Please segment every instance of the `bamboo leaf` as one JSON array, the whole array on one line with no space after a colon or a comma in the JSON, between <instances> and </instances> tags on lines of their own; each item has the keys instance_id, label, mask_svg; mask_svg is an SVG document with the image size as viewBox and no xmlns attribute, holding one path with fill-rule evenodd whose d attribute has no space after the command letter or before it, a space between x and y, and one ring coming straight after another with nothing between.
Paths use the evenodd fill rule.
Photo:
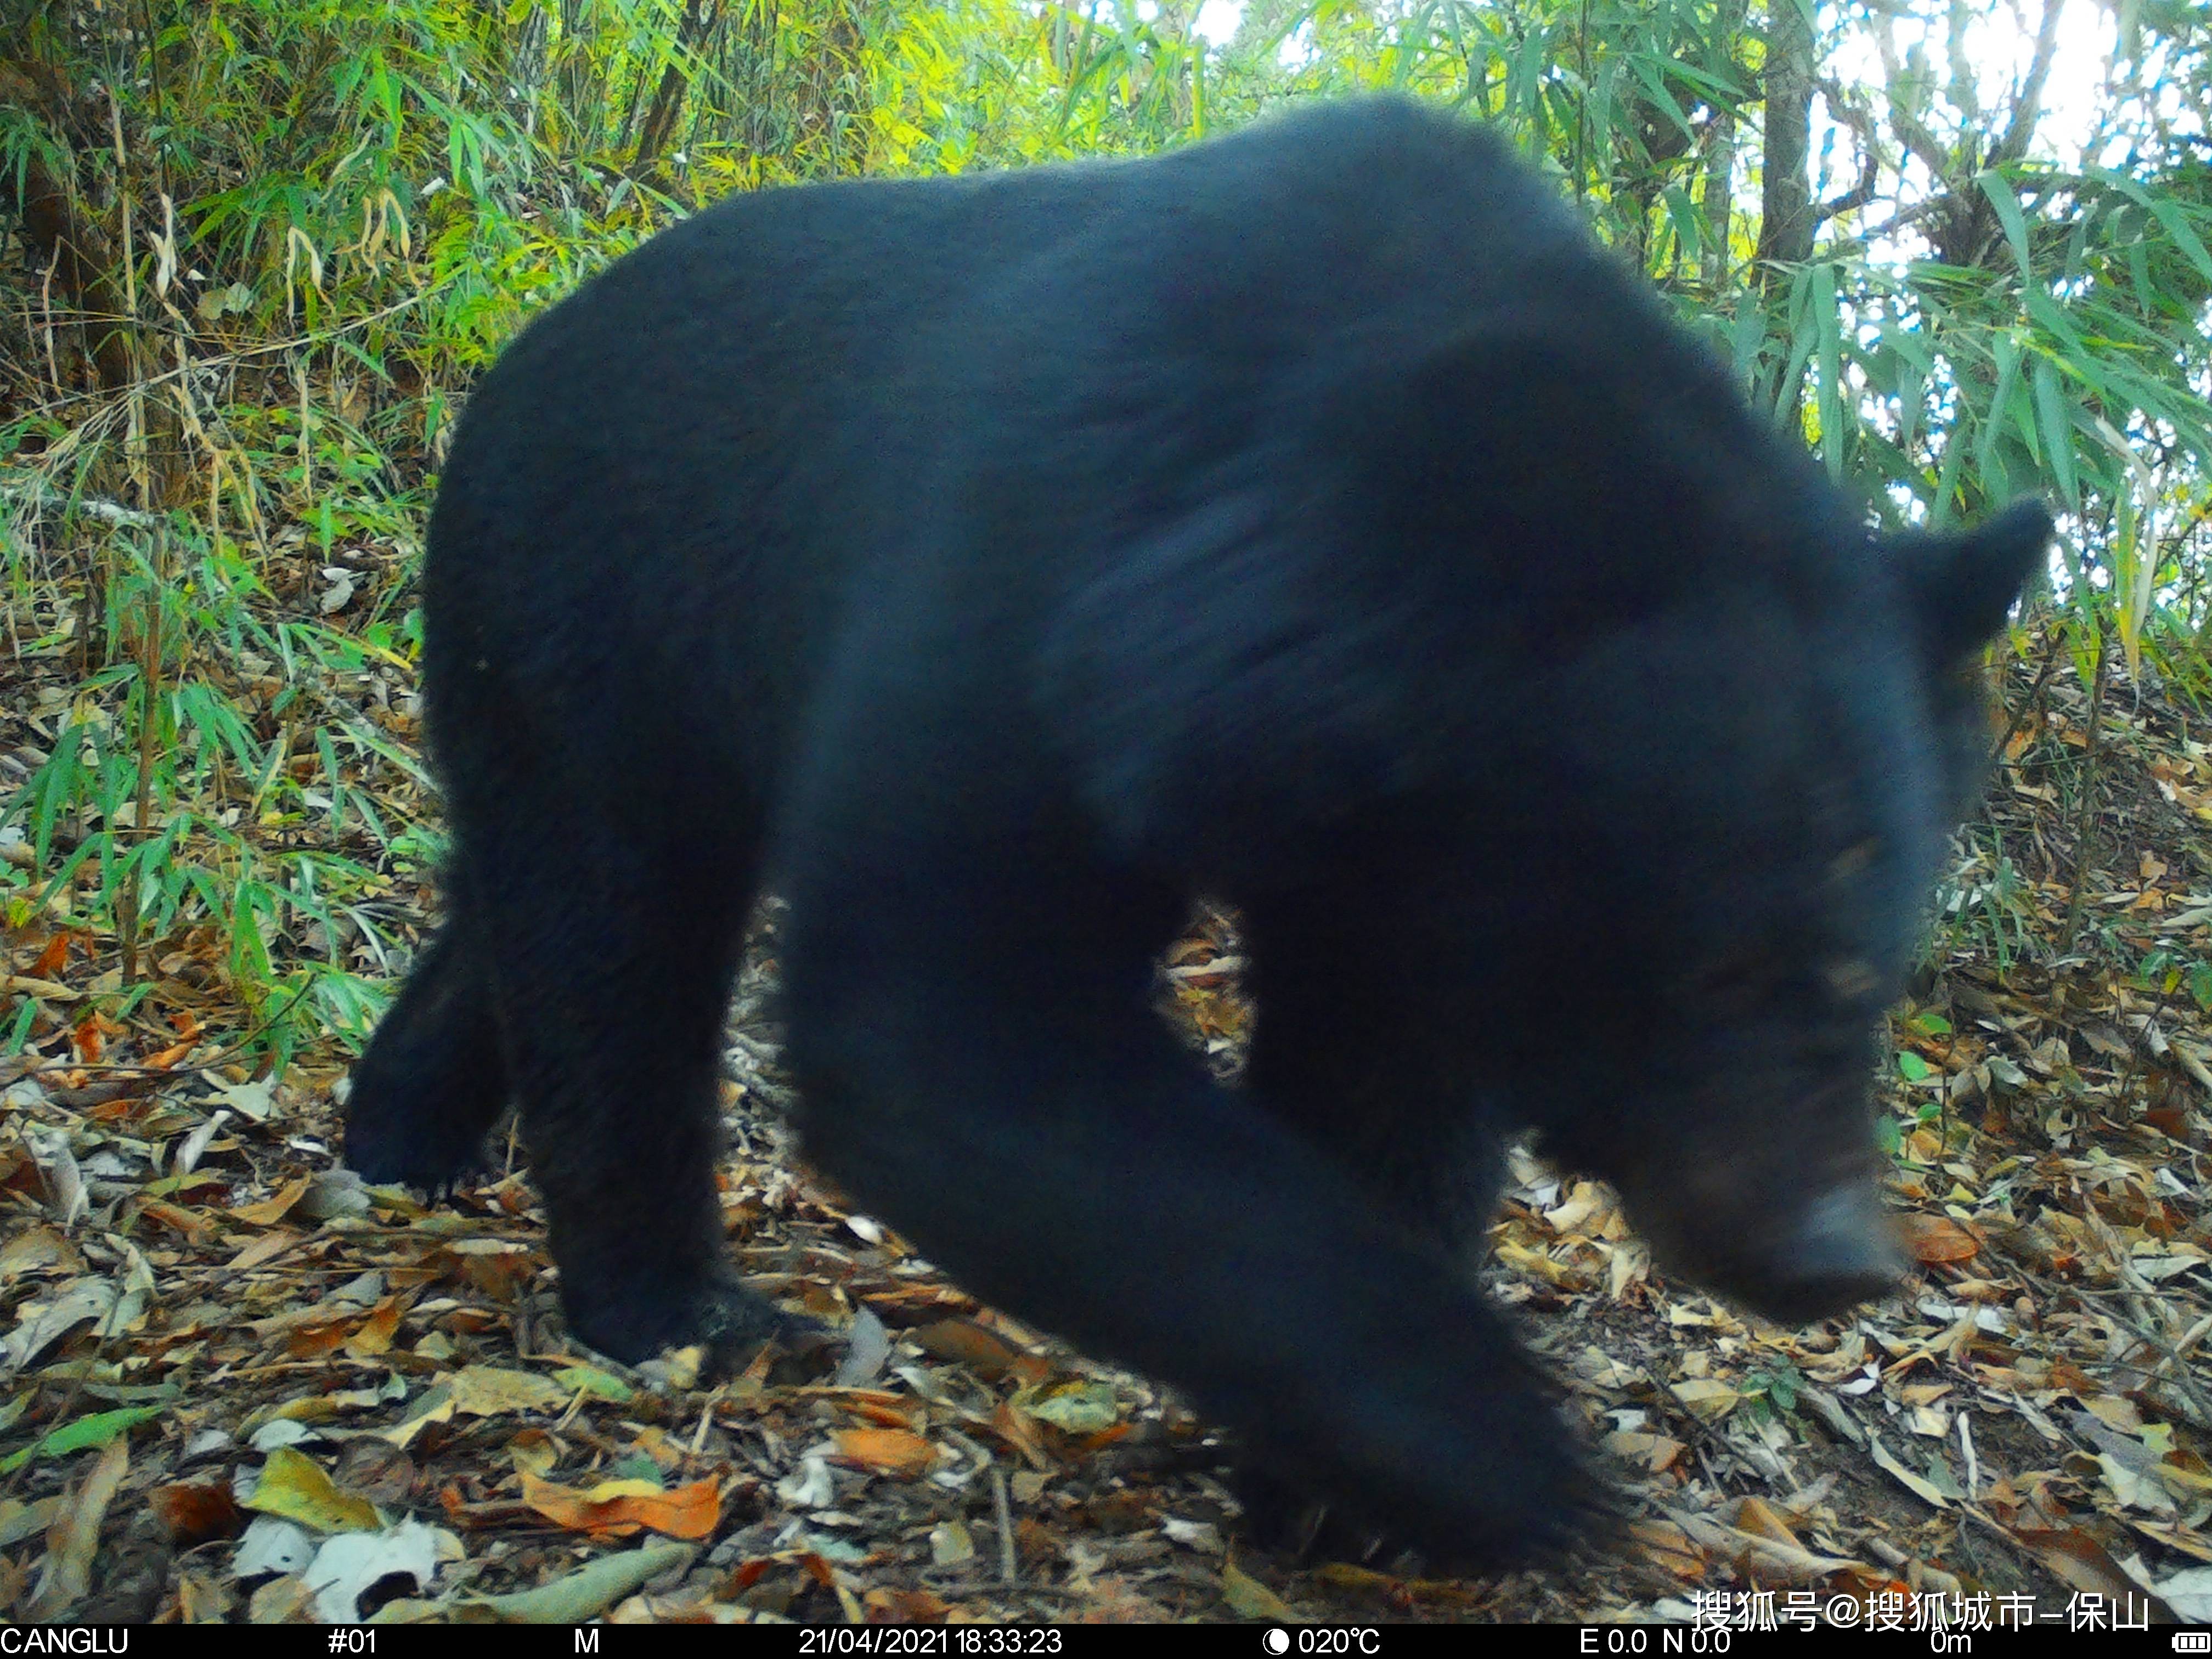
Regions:
<instances>
[{"instance_id":1,"label":"bamboo leaf","mask_svg":"<svg viewBox=\"0 0 2212 1659\"><path fill-rule=\"evenodd\" d=\"M2013 250L2023 284L2032 286L2035 283L2027 225L2016 195L2009 181L1996 169L1989 169L1977 174L1975 182L1992 204Z\"/></svg>"},{"instance_id":2,"label":"bamboo leaf","mask_svg":"<svg viewBox=\"0 0 2212 1659\"><path fill-rule=\"evenodd\" d=\"M2078 508L2081 499L2075 471L2071 416L2060 390L2057 369L2048 358L2038 357L2032 375L2037 416L2042 434L2045 459L2068 504Z\"/></svg>"}]
</instances>

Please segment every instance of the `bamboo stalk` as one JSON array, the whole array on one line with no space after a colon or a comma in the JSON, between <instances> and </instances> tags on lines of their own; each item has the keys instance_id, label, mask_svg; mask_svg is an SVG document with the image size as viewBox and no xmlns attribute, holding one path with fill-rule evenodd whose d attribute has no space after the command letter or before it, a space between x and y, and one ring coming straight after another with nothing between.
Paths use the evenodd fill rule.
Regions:
<instances>
[{"instance_id":1,"label":"bamboo stalk","mask_svg":"<svg viewBox=\"0 0 2212 1659\"><path fill-rule=\"evenodd\" d=\"M150 587L144 603L139 635L141 696L133 832L140 845L144 845L151 811L155 739L161 684L161 610L167 580L167 527L157 526L154 533ZM118 927L122 935L122 984L126 988L137 980L139 891L145 872L128 873L118 904Z\"/></svg>"}]
</instances>

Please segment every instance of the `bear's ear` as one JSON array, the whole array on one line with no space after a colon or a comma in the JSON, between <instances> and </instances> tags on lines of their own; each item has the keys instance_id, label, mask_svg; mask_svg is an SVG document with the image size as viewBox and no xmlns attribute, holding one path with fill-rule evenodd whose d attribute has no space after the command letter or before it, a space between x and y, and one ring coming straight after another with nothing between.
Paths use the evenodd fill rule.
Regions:
<instances>
[{"instance_id":1,"label":"bear's ear","mask_svg":"<svg viewBox=\"0 0 2212 1659\"><path fill-rule=\"evenodd\" d=\"M1972 531L1917 538L1920 544L1910 549L1916 599L1925 634L1942 659L1948 662L1974 651L2000 629L2008 609L2046 552L2053 530L2051 517L2043 502L2031 498L2015 502Z\"/></svg>"}]
</instances>

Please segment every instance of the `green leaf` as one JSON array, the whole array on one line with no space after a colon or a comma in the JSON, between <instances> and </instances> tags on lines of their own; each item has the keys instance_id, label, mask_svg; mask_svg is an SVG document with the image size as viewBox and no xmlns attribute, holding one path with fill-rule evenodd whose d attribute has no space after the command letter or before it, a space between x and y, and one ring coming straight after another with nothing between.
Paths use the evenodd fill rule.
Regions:
<instances>
[{"instance_id":1,"label":"green leaf","mask_svg":"<svg viewBox=\"0 0 2212 1659\"><path fill-rule=\"evenodd\" d=\"M2038 283L2029 286L2022 295L2023 305L2033 321L2063 343L2070 357L2088 356L2089 349L2067 312Z\"/></svg>"},{"instance_id":2,"label":"green leaf","mask_svg":"<svg viewBox=\"0 0 2212 1659\"><path fill-rule=\"evenodd\" d=\"M2191 995L2203 1009L2212 1011L2212 966L2198 963L2189 969L2186 981Z\"/></svg>"},{"instance_id":3,"label":"green leaf","mask_svg":"<svg viewBox=\"0 0 2212 1659\"><path fill-rule=\"evenodd\" d=\"M105 1446L135 1426L163 1415L163 1407L156 1406L125 1407L80 1418L0 1461L0 1474L9 1474L36 1458L61 1456L78 1450Z\"/></svg>"},{"instance_id":4,"label":"green leaf","mask_svg":"<svg viewBox=\"0 0 2212 1659\"><path fill-rule=\"evenodd\" d=\"M2020 343L2009 332L1996 334L1990 342L1996 377L1985 417L1977 434L1974 459L1978 470L1986 477L1993 470L1995 446L2016 386L2020 360ZM2034 441L2031 431L2029 441Z\"/></svg>"},{"instance_id":5,"label":"green leaf","mask_svg":"<svg viewBox=\"0 0 2212 1659\"><path fill-rule=\"evenodd\" d=\"M1706 227L1702 215L1686 191L1677 185L1668 185L1664 191L1667 216L1682 250L1682 258L1695 264L1700 260Z\"/></svg>"},{"instance_id":6,"label":"green leaf","mask_svg":"<svg viewBox=\"0 0 2212 1659\"><path fill-rule=\"evenodd\" d=\"M2071 415L2059 388L2057 369L2048 358L2039 356L2033 368L2032 380L2036 410L2047 462L2069 506L2080 507Z\"/></svg>"},{"instance_id":7,"label":"green leaf","mask_svg":"<svg viewBox=\"0 0 2212 1659\"><path fill-rule=\"evenodd\" d=\"M1923 1081L1932 1074L1932 1068L1917 1054L1909 1050L1899 1052L1897 1061L1899 1071L1908 1081L1917 1083Z\"/></svg>"},{"instance_id":8,"label":"green leaf","mask_svg":"<svg viewBox=\"0 0 2212 1659\"><path fill-rule=\"evenodd\" d=\"M1653 103L1666 112L1680 132L1686 136L1694 136L1694 130L1688 118L1662 79L1659 66L1648 57L1639 54L1633 60L1631 66L1633 76L1644 87Z\"/></svg>"},{"instance_id":9,"label":"green leaf","mask_svg":"<svg viewBox=\"0 0 2212 1659\"><path fill-rule=\"evenodd\" d=\"M1729 329L1729 347L1733 368L1739 383L1748 388L1754 382L1761 349L1766 339L1768 319L1763 309L1746 300Z\"/></svg>"},{"instance_id":10,"label":"green leaf","mask_svg":"<svg viewBox=\"0 0 2212 1659\"><path fill-rule=\"evenodd\" d=\"M1818 411L1822 456L1832 477L1840 478L1844 475L1845 430L1841 366L1840 321L1837 302L1836 275L1833 264L1823 263L1813 271L1811 302L1820 353Z\"/></svg>"},{"instance_id":11,"label":"green leaf","mask_svg":"<svg viewBox=\"0 0 2212 1659\"><path fill-rule=\"evenodd\" d=\"M2009 181L1992 168L1978 174L1975 181L1992 204L2014 252L2023 284L2034 285L2034 281L2027 225L2016 196Z\"/></svg>"},{"instance_id":12,"label":"green leaf","mask_svg":"<svg viewBox=\"0 0 2212 1659\"><path fill-rule=\"evenodd\" d=\"M625 1402L632 1397L633 1390L619 1378L594 1367L579 1365L567 1368L552 1374L551 1381L570 1393L581 1393L617 1403Z\"/></svg>"},{"instance_id":13,"label":"green leaf","mask_svg":"<svg viewBox=\"0 0 2212 1659\"><path fill-rule=\"evenodd\" d=\"M2124 194L2153 214L2208 283L2212 283L2212 257L2185 219L2178 204L2164 195L2154 196L2138 181L2107 169L2093 167L2085 169L2086 175Z\"/></svg>"}]
</instances>

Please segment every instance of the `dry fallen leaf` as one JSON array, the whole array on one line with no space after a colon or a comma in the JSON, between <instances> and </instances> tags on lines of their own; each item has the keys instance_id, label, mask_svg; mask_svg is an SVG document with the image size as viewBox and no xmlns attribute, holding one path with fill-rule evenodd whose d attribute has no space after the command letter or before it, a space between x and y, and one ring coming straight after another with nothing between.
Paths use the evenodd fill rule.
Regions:
<instances>
[{"instance_id":1,"label":"dry fallen leaf","mask_svg":"<svg viewBox=\"0 0 2212 1659\"><path fill-rule=\"evenodd\" d=\"M305 1197L313 1183L313 1176L303 1175L287 1183L269 1199L255 1203L234 1207L228 1212L236 1218L257 1226L273 1226Z\"/></svg>"},{"instance_id":2,"label":"dry fallen leaf","mask_svg":"<svg viewBox=\"0 0 2212 1659\"><path fill-rule=\"evenodd\" d=\"M718 1484L710 1479L665 1491L645 1480L613 1480L581 1491L543 1479L525 1469L520 1472L524 1502L532 1509L564 1527L600 1537L618 1537L648 1529L674 1538L695 1540L711 1536L720 1519L720 1507Z\"/></svg>"},{"instance_id":3,"label":"dry fallen leaf","mask_svg":"<svg viewBox=\"0 0 2212 1659\"><path fill-rule=\"evenodd\" d=\"M1744 1397L1738 1390L1716 1379L1692 1377L1671 1384L1668 1390L1701 1421L1717 1422L1732 1412Z\"/></svg>"},{"instance_id":4,"label":"dry fallen leaf","mask_svg":"<svg viewBox=\"0 0 2212 1659\"><path fill-rule=\"evenodd\" d=\"M1664 1522L1638 1522L1631 1523L1627 1529L1630 1537L1642 1546L1650 1560L1685 1582L1696 1582L1705 1576L1705 1559L1680 1526Z\"/></svg>"},{"instance_id":5,"label":"dry fallen leaf","mask_svg":"<svg viewBox=\"0 0 2212 1659\"><path fill-rule=\"evenodd\" d=\"M1296 1622L1296 1614L1276 1594L1231 1563L1224 1565L1221 1578L1224 1598L1231 1611L1245 1620Z\"/></svg>"},{"instance_id":6,"label":"dry fallen leaf","mask_svg":"<svg viewBox=\"0 0 2212 1659\"><path fill-rule=\"evenodd\" d=\"M466 1415L489 1416L528 1412L560 1412L568 1403L568 1393L551 1379L535 1372L473 1364L442 1380L450 1389L453 1410Z\"/></svg>"},{"instance_id":7,"label":"dry fallen leaf","mask_svg":"<svg viewBox=\"0 0 2212 1659\"><path fill-rule=\"evenodd\" d=\"M346 1352L356 1358L374 1358L390 1351L404 1310L404 1299L396 1295L383 1297L368 1316L344 1340Z\"/></svg>"},{"instance_id":8,"label":"dry fallen leaf","mask_svg":"<svg viewBox=\"0 0 2212 1659\"><path fill-rule=\"evenodd\" d=\"M1686 1449L1684 1443L1666 1435L1643 1430L1617 1431L1607 1436L1603 1443L1610 1454L1655 1474L1672 1467Z\"/></svg>"},{"instance_id":9,"label":"dry fallen leaf","mask_svg":"<svg viewBox=\"0 0 2212 1659\"><path fill-rule=\"evenodd\" d=\"M2012 1535L2069 1588L2081 1594L2100 1596L2114 1606L2149 1604L2154 1599L2129 1577L2094 1539L2079 1529L2018 1529ZM2174 1622L2169 1609L2152 1604L2151 1615L2160 1622Z\"/></svg>"},{"instance_id":10,"label":"dry fallen leaf","mask_svg":"<svg viewBox=\"0 0 2212 1659\"><path fill-rule=\"evenodd\" d=\"M1973 1236L1956 1222L1945 1216L1915 1214L1905 1218L1909 1240L1915 1258L1925 1266L1967 1261L1977 1255L1981 1246Z\"/></svg>"},{"instance_id":11,"label":"dry fallen leaf","mask_svg":"<svg viewBox=\"0 0 2212 1659\"><path fill-rule=\"evenodd\" d=\"M149 1495L148 1503L172 1540L186 1547L236 1533L245 1522L228 1480L172 1482L155 1488Z\"/></svg>"},{"instance_id":12,"label":"dry fallen leaf","mask_svg":"<svg viewBox=\"0 0 2212 1659\"><path fill-rule=\"evenodd\" d=\"M907 1334L928 1354L963 1364L987 1381L996 1381L1008 1374L1016 1362L1016 1351L996 1334L968 1319L947 1319L915 1328Z\"/></svg>"},{"instance_id":13,"label":"dry fallen leaf","mask_svg":"<svg viewBox=\"0 0 2212 1659\"><path fill-rule=\"evenodd\" d=\"M936 1447L921 1437L902 1429L847 1429L834 1436L840 1456L849 1462L880 1473L913 1478L927 1474L939 1461Z\"/></svg>"},{"instance_id":14,"label":"dry fallen leaf","mask_svg":"<svg viewBox=\"0 0 2212 1659\"><path fill-rule=\"evenodd\" d=\"M36 1621L54 1621L69 1610L86 1592L105 1515L130 1467L129 1443L126 1436L118 1436L108 1443L82 1482L67 1498L47 1531L47 1555L41 1578L26 1612Z\"/></svg>"},{"instance_id":15,"label":"dry fallen leaf","mask_svg":"<svg viewBox=\"0 0 2212 1659\"><path fill-rule=\"evenodd\" d=\"M1952 1500L1924 1476L1914 1473L1887 1450L1878 1437L1869 1436L1871 1453L1874 1462L1924 1501L1936 1508L1948 1510Z\"/></svg>"}]
</instances>

